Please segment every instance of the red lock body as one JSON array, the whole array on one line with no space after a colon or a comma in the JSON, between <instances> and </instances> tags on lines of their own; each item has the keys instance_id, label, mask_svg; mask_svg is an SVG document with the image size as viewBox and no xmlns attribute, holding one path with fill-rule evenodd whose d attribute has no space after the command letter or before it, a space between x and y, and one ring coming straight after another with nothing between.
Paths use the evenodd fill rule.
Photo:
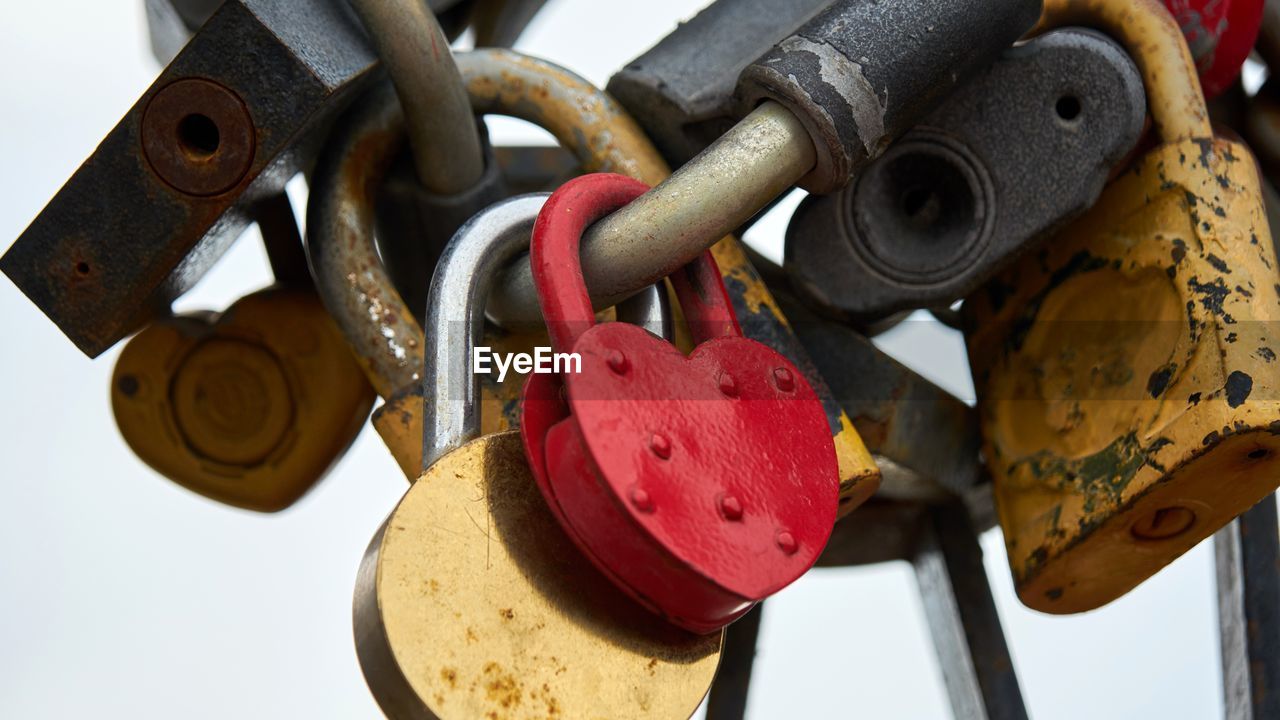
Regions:
<instances>
[{"instance_id":1,"label":"red lock body","mask_svg":"<svg viewBox=\"0 0 1280 720\"><path fill-rule=\"evenodd\" d=\"M698 346L687 358L669 343L634 325L595 322L579 263L579 239L587 226L648 190L644 184L619 175L596 174L569 181L547 201L535 224L531 252L533 274L555 351L579 354L581 373L530 376L522 397L521 430L527 455L541 491L570 536L598 568L634 598L676 624L696 632L714 632L743 614L755 603L792 582L812 566L829 538L837 512L838 472L834 447L820 402L800 372L773 349L742 337L710 252L670 278Z\"/></svg>"}]
</instances>

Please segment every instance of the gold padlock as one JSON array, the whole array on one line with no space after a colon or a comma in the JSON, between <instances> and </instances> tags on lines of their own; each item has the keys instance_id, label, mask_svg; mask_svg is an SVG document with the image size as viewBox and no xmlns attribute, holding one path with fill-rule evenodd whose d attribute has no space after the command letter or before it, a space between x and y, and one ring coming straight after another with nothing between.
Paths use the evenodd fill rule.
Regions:
<instances>
[{"instance_id":1,"label":"gold padlock","mask_svg":"<svg viewBox=\"0 0 1280 720\"><path fill-rule=\"evenodd\" d=\"M444 251L432 282L427 320L426 374L433 401L424 407L427 467L377 533L360 567L353 610L357 651L368 684L385 713L391 718L588 717L606 713L615 717L689 717L711 687L724 633L701 636L688 633L647 612L598 572L564 532L546 504L528 467L519 433L511 431L477 437L481 426L476 400L481 391L469 359L482 333L484 303L493 282L493 271L528 247L530 227L546 196L522 196L497 203L467 224Z\"/></svg>"},{"instance_id":2,"label":"gold padlock","mask_svg":"<svg viewBox=\"0 0 1280 720\"><path fill-rule=\"evenodd\" d=\"M1124 594L1280 486L1280 405L1276 393L1280 281L1254 160L1244 145L1212 136L1191 55L1176 24L1157 0L1046 0L1041 28L1088 24L1122 41L1142 69L1156 132L1162 142L1113 182L1090 212L966 300L968 351L977 390L984 445L1013 576L1022 602L1048 613L1074 613L1096 608Z\"/></svg>"}]
</instances>

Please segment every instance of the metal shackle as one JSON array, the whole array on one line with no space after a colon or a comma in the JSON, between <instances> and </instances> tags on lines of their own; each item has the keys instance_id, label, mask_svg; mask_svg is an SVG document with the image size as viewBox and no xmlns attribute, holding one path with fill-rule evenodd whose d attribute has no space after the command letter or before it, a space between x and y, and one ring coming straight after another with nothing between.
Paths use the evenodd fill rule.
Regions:
<instances>
[{"instance_id":1,"label":"metal shackle","mask_svg":"<svg viewBox=\"0 0 1280 720\"><path fill-rule=\"evenodd\" d=\"M484 336L485 305L497 281L498 270L528 248L534 222L550 193L517 196L499 202L464 223L444 250L432 279L425 321L426 341L424 369L423 446L423 468L480 434L480 381L473 371L471 357ZM672 324L666 295L657 284L619 305L618 319L647 327L656 334L669 337Z\"/></svg>"},{"instance_id":2,"label":"metal shackle","mask_svg":"<svg viewBox=\"0 0 1280 720\"><path fill-rule=\"evenodd\" d=\"M451 51L439 52L436 48L448 48L449 42L429 4L421 0L348 0L365 28L396 89L405 116L417 176L425 190L444 195L463 192L478 182L484 171L484 154L480 137L459 72Z\"/></svg>"},{"instance_id":3,"label":"metal shackle","mask_svg":"<svg viewBox=\"0 0 1280 720\"><path fill-rule=\"evenodd\" d=\"M308 253L318 291L380 396L387 398L420 382L424 363L424 333L383 267L373 237L375 192L405 140L405 120L391 87L383 84L357 103L336 125L313 176L307 220ZM455 54L475 112L510 115L544 126L587 170L615 172L652 182L666 175L667 167L638 126L606 94L556 65L503 50L481 50ZM521 314L533 323L540 319L533 295ZM504 295L505 278L500 281L497 295Z\"/></svg>"}]
</instances>

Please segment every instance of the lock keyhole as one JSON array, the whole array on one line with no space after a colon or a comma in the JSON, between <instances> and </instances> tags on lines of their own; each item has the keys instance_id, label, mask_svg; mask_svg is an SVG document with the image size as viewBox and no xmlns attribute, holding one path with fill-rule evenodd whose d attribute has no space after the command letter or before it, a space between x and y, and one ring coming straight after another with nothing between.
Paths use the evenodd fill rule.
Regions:
<instances>
[{"instance_id":1,"label":"lock keyhole","mask_svg":"<svg viewBox=\"0 0 1280 720\"><path fill-rule=\"evenodd\" d=\"M923 230L927 229L938 221L942 208L942 201L936 190L924 187L914 187L907 190L902 196L901 207L903 214L916 229Z\"/></svg>"},{"instance_id":2,"label":"lock keyhole","mask_svg":"<svg viewBox=\"0 0 1280 720\"><path fill-rule=\"evenodd\" d=\"M192 159L197 161L206 160L216 153L220 145L221 138L217 124L208 116L198 113L194 113L184 116L179 122L177 128L178 140L184 152Z\"/></svg>"}]
</instances>

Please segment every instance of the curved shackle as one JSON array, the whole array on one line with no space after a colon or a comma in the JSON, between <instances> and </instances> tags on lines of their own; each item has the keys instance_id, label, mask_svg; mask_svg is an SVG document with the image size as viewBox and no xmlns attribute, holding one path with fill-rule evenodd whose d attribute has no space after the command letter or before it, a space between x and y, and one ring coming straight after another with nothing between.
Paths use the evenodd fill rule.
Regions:
<instances>
[{"instance_id":1,"label":"curved shackle","mask_svg":"<svg viewBox=\"0 0 1280 720\"><path fill-rule=\"evenodd\" d=\"M444 32L426 0L348 0L365 27L379 57L394 85L406 119L410 145L419 182L430 192L441 195L451 195L463 192L476 184L484 173L484 151L463 83Z\"/></svg>"},{"instance_id":2,"label":"curved shackle","mask_svg":"<svg viewBox=\"0 0 1280 720\"><path fill-rule=\"evenodd\" d=\"M485 305L498 278L498 270L529 248L535 220L551 194L540 193L513 197L494 204L466 222L444 249L432 278L425 320L426 344L424 364L423 449L423 470L432 465L436 460L480 434L480 378L473 372L472 359L475 348L484 340ZM619 319L637 320L652 331L655 323L661 335L670 337L671 323L665 293L653 286L619 306Z\"/></svg>"},{"instance_id":3,"label":"curved shackle","mask_svg":"<svg viewBox=\"0 0 1280 720\"><path fill-rule=\"evenodd\" d=\"M645 183L619 174L593 173L569 180L547 200L532 232L530 262L550 340L556 350L571 351L583 333L595 324L595 314L582 271L580 245L583 234L590 225L639 197L651 188ZM696 345L716 337L741 336L741 332L715 261L708 249L670 278Z\"/></svg>"},{"instance_id":4,"label":"curved shackle","mask_svg":"<svg viewBox=\"0 0 1280 720\"><path fill-rule=\"evenodd\" d=\"M391 85L381 84L360 100L336 123L312 177L307 219L307 249L318 291L379 395L386 398L421 381L425 342L423 332L382 265L374 240L374 194L405 140L405 121ZM510 51L488 49L455 54L474 112L510 115L542 126L576 157L586 172L609 171L656 183L668 174L666 165L643 132L609 96L582 79L555 65Z\"/></svg>"},{"instance_id":5,"label":"curved shackle","mask_svg":"<svg viewBox=\"0 0 1280 720\"><path fill-rule=\"evenodd\" d=\"M1090 27L1107 34L1123 46L1138 67L1146 89L1149 109L1157 135L1165 143L1194 138L1210 138L1213 133L1195 62L1182 31L1168 9L1158 0L1044 0L1041 20L1031 32L1035 34L1066 26Z\"/></svg>"}]
</instances>

